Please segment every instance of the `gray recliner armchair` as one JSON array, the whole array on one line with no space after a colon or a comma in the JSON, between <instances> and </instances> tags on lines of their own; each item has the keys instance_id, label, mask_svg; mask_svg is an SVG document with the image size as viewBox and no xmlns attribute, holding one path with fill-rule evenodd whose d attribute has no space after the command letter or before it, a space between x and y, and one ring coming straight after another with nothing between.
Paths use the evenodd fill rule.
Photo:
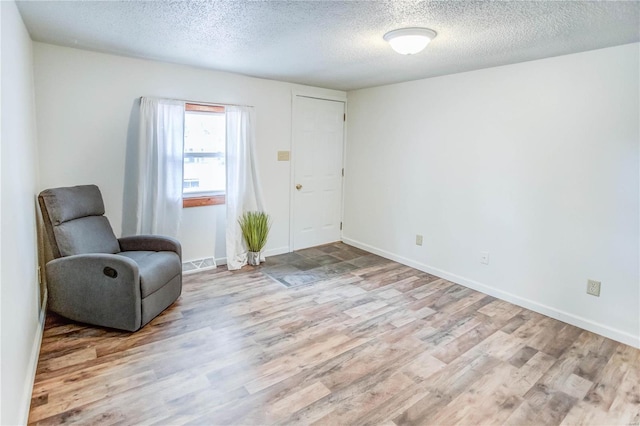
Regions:
<instances>
[{"instance_id":1,"label":"gray recliner armchair","mask_svg":"<svg viewBox=\"0 0 640 426\"><path fill-rule=\"evenodd\" d=\"M181 245L176 239L157 236L134 236L117 239L106 217L102 196L97 186L93 185L48 189L41 192L38 197L45 227L51 246L54 258L46 264L48 291L48 305L51 310L67 318L80 322L136 332L174 302L180 295L182 290Z\"/></svg>"}]
</instances>

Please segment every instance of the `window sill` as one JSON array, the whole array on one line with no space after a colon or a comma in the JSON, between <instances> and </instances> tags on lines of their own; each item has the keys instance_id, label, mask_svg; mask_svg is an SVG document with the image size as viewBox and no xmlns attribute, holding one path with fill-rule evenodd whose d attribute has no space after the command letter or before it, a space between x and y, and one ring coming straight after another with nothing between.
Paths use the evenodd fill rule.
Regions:
<instances>
[{"instance_id":1,"label":"window sill","mask_svg":"<svg viewBox=\"0 0 640 426\"><path fill-rule=\"evenodd\" d=\"M225 194L220 195L204 196L200 196L185 198L183 198L183 208L199 207L203 206L218 205L224 205L226 200L225 199Z\"/></svg>"}]
</instances>

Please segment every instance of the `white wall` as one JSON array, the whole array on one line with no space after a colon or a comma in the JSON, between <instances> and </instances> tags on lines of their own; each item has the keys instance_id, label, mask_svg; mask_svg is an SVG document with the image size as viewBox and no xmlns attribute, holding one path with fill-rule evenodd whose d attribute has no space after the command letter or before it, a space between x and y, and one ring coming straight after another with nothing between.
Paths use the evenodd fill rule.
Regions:
<instances>
[{"instance_id":1,"label":"white wall","mask_svg":"<svg viewBox=\"0 0 640 426\"><path fill-rule=\"evenodd\" d=\"M295 90L319 96L344 93L208 70L84 51L39 43L35 43L35 75L40 151L41 188L91 183L97 184L102 190L108 216L117 235L122 231L123 195L127 142L138 129L131 118L134 104L140 96L165 97L196 101L251 105L256 107L259 166L267 209L274 221L267 248L272 253L289 251L289 222L290 162L277 162L277 151L291 149L291 91ZM185 261L214 256L218 258L224 257L224 205L185 209L181 234ZM217 240L216 249L213 254L213 240Z\"/></svg>"},{"instance_id":2,"label":"white wall","mask_svg":"<svg viewBox=\"0 0 640 426\"><path fill-rule=\"evenodd\" d=\"M349 92L344 231L344 240L444 277L635 346L640 346L639 205L639 44L630 44L606 49L430 79ZM600 298L585 294L588 278L603 281ZM490 252L489 266L479 263L480 251ZM424 246L415 246L415 234L424 234Z\"/></svg>"},{"instance_id":3,"label":"white wall","mask_svg":"<svg viewBox=\"0 0 640 426\"><path fill-rule=\"evenodd\" d=\"M41 325L39 314L39 289L37 281L36 193L37 189L37 153L34 100L32 43L14 2L2 1L0 5L1 15L1 179L1 309L1 406L0 423L4 425L26 423L41 336Z\"/></svg>"}]
</instances>

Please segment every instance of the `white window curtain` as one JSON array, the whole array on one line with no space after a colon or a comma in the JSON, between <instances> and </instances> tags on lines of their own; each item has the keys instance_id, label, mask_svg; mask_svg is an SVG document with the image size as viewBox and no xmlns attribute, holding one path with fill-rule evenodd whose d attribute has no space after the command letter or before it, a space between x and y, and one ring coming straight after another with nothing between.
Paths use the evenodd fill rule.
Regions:
<instances>
[{"instance_id":1,"label":"white window curtain","mask_svg":"<svg viewBox=\"0 0 640 426\"><path fill-rule=\"evenodd\" d=\"M263 211L264 207L257 166L257 160L255 148L255 113L253 107L239 106L225 106L226 120L226 150L227 185L226 196L226 244L227 264L228 270L236 270L247 264L247 249L237 219L246 211Z\"/></svg>"},{"instance_id":2,"label":"white window curtain","mask_svg":"<svg viewBox=\"0 0 640 426\"><path fill-rule=\"evenodd\" d=\"M182 209L184 113L184 102L141 97L137 176L136 234L166 235L177 238Z\"/></svg>"}]
</instances>

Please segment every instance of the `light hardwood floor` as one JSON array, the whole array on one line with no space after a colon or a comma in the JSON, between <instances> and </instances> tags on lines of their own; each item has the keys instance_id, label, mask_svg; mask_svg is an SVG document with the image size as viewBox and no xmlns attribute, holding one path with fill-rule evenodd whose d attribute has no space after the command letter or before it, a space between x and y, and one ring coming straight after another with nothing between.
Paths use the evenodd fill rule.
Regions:
<instances>
[{"instance_id":1,"label":"light hardwood floor","mask_svg":"<svg viewBox=\"0 0 640 426\"><path fill-rule=\"evenodd\" d=\"M185 276L183 295L174 305L140 331L133 334L75 324L52 314L48 315L34 387L29 422L47 424L236 424L363 424L406 425L491 424L532 425L549 424L638 425L640 421L640 350L633 348L421 272L338 243L269 259L264 267L228 272L223 266L214 271Z\"/></svg>"}]
</instances>

